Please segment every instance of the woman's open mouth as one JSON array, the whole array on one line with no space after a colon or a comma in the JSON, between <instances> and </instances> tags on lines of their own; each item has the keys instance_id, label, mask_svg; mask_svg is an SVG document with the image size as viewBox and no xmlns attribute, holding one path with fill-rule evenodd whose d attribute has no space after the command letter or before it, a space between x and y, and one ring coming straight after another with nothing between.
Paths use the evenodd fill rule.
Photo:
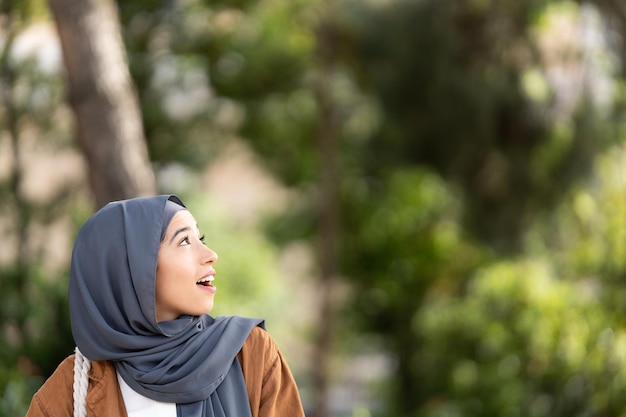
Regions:
<instances>
[{"instance_id":1,"label":"woman's open mouth","mask_svg":"<svg viewBox=\"0 0 626 417\"><path fill-rule=\"evenodd\" d=\"M201 279L196 282L196 285L208 286L212 286L212 281L214 280L214 276L208 276L206 277Z\"/></svg>"}]
</instances>

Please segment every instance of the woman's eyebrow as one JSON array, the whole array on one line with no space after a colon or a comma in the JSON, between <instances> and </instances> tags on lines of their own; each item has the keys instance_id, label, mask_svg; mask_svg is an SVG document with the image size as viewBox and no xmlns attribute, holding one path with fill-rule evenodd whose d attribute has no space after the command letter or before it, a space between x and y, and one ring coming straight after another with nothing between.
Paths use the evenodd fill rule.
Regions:
<instances>
[{"instance_id":1,"label":"woman's eyebrow","mask_svg":"<svg viewBox=\"0 0 626 417\"><path fill-rule=\"evenodd\" d=\"M176 230L172 236L169 241L170 244L174 241L177 235L184 232L191 231L191 228L187 226L186 226ZM196 229L199 230L199 227L196 223Z\"/></svg>"},{"instance_id":2,"label":"woman's eyebrow","mask_svg":"<svg viewBox=\"0 0 626 417\"><path fill-rule=\"evenodd\" d=\"M192 230L191 229L191 228L186 226L176 230L172 236L169 241L170 244L174 241L178 234Z\"/></svg>"}]
</instances>

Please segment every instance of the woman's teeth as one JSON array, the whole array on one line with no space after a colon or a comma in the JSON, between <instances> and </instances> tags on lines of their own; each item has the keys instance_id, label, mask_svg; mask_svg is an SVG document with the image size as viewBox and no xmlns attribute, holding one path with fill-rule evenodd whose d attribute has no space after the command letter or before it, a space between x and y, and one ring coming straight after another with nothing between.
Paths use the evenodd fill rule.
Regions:
<instances>
[{"instance_id":1,"label":"woman's teeth","mask_svg":"<svg viewBox=\"0 0 626 417\"><path fill-rule=\"evenodd\" d=\"M197 283L195 284L200 285L206 286L210 285L214 278L213 276L210 276L197 281Z\"/></svg>"}]
</instances>

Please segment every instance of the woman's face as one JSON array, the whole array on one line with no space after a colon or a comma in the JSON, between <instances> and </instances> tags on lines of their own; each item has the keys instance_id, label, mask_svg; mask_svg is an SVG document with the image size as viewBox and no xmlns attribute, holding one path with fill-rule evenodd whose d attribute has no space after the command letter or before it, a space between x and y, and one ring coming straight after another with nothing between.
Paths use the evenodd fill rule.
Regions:
<instances>
[{"instance_id":1,"label":"woman's face","mask_svg":"<svg viewBox=\"0 0 626 417\"><path fill-rule=\"evenodd\" d=\"M203 244L195 219L188 210L180 210L174 215L167 228L159 250L157 262L155 298L156 318L158 322L176 319L182 315L191 315L195 316L208 313L212 310L216 288L212 283L215 273L214 264L218 258L217 254Z\"/></svg>"}]
</instances>

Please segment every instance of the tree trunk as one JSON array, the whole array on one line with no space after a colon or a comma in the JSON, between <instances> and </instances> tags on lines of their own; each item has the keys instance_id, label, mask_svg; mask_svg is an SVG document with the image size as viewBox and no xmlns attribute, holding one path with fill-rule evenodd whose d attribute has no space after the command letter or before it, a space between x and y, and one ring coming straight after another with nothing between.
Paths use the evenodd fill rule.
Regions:
<instances>
[{"instance_id":1,"label":"tree trunk","mask_svg":"<svg viewBox=\"0 0 626 417\"><path fill-rule=\"evenodd\" d=\"M69 102L75 114L78 142L88 164L89 180L95 202L98 208L110 201L152 194L156 191L154 174L150 165L138 101L131 80L120 30L117 8L113 0L48 0L49 5L55 19L61 42L67 77Z\"/></svg>"},{"instance_id":2,"label":"tree trunk","mask_svg":"<svg viewBox=\"0 0 626 417\"><path fill-rule=\"evenodd\" d=\"M320 175L318 186L318 215L316 251L317 263L320 267L320 313L313 355L313 376L314 392L312 417L326 417L330 415L328 396L331 364L334 348L336 312L336 277L338 268L337 248L339 224L338 209L338 188L339 176L337 162L337 143L339 139L337 110L332 98L330 81L333 77L335 57L333 27L322 24L317 31L317 56L319 64L318 75L314 87L319 114L316 136Z\"/></svg>"}]
</instances>

